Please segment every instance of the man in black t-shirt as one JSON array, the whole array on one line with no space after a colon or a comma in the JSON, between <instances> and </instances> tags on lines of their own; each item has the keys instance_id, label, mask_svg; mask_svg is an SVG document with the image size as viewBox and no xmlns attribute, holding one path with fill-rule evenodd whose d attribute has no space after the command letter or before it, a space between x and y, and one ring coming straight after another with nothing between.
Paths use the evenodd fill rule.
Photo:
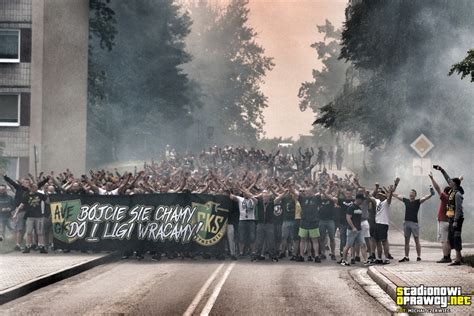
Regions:
<instances>
[{"instance_id":1,"label":"man in black t-shirt","mask_svg":"<svg viewBox=\"0 0 474 316\"><path fill-rule=\"evenodd\" d=\"M347 227L347 239L346 244L343 251L343 257L340 264L346 266L350 266L350 264L347 260L347 256L349 249L353 247L357 242L361 248L361 253L364 260L365 266L370 264L367 260L367 255L365 242L362 233L361 223L362 221L362 211L360 206L363 202L365 200L365 196L362 194L357 194L355 200L347 209L346 217Z\"/></svg>"},{"instance_id":2,"label":"man in black t-shirt","mask_svg":"<svg viewBox=\"0 0 474 316\"><path fill-rule=\"evenodd\" d=\"M338 199L339 213L337 226L338 226L340 237L340 253L342 257L343 250L346 244L347 233L347 225L346 216L348 208L354 200L352 190L348 189L345 189L342 196Z\"/></svg>"},{"instance_id":3,"label":"man in black t-shirt","mask_svg":"<svg viewBox=\"0 0 474 316\"><path fill-rule=\"evenodd\" d=\"M420 209L421 204L423 203L434 195L434 192L427 195L420 199L416 199L417 192L413 188L410 192L408 200L402 196L394 194L393 195L395 198L403 202L405 206L404 231L405 243L405 256L398 262L405 262L409 261L410 239L411 235L413 234L416 246L417 256L417 261L421 261L421 246L419 240L419 234L418 213Z\"/></svg>"},{"instance_id":4,"label":"man in black t-shirt","mask_svg":"<svg viewBox=\"0 0 474 316\"><path fill-rule=\"evenodd\" d=\"M44 233L43 235L44 221L43 211L44 209L44 201L46 201L46 196L38 192L38 188L36 184L32 182L31 186L31 190L25 195L23 200L16 210L13 219L17 220L18 213L22 210L26 211L25 212L26 223L27 243L25 248L22 253L29 253L31 248L33 236L33 229L37 232L38 238L38 242L40 253L47 253L47 252L44 246Z\"/></svg>"}]
</instances>

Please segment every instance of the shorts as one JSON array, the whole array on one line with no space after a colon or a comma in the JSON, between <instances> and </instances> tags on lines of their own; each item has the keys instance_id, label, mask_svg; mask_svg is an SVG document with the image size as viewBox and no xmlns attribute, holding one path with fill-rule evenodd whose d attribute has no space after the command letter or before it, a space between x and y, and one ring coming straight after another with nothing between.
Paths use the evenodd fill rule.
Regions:
<instances>
[{"instance_id":1,"label":"shorts","mask_svg":"<svg viewBox=\"0 0 474 316\"><path fill-rule=\"evenodd\" d=\"M322 240L324 241L326 240L326 236L329 236L330 241L334 241L335 239L335 235L336 229L334 220L321 220L319 224L320 235Z\"/></svg>"},{"instance_id":2,"label":"shorts","mask_svg":"<svg viewBox=\"0 0 474 316\"><path fill-rule=\"evenodd\" d=\"M320 236L319 229L320 228L306 229L300 227L299 229L299 233L298 234L300 238L306 238L308 237L312 239L314 238L318 238Z\"/></svg>"},{"instance_id":3,"label":"shorts","mask_svg":"<svg viewBox=\"0 0 474 316\"><path fill-rule=\"evenodd\" d=\"M361 228L362 236L365 240L365 238L369 238L371 237L370 230L370 226L368 220L363 220L361 223Z\"/></svg>"},{"instance_id":4,"label":"shorts","mask_svg":"<svg viewBox=\"0 0 474 316\"><path fill-rule=\"evenodd\" d=\"M375 236L375 240L378 241L386 241L388 238L388 233L389 225L381 224L376 223Z\"/></svg>"},{"instance_id":5,"label":"shorts","mask_svg":"<svg viewBox=\"0 0 474 316\"><path fill-rule=\"evenodd\" d=\"M362 232L362 230L355 232L349 229L347 229L346 232L347 236L346 243L346 247L353 247L356 243L361 245L365 244L364 238Z\"/></svg>"},{"instance_id":6,"label":"shorts","mask_svg":"<svg viewBox=\"0 0 474 316\"><path fill-rule=\"evenodd\" d=\"M437 240L440 242L446 242L448 241L449 229L449 222L445 221L438 221L437 232Z\"/></svg>"},{"instance_id":7,"label":"shorts","mask_svg":"<svg viewBox=\"0 0 474 316\"><path fill-rule=\"evenodd\" d=\"M462 249L462 241L461 236L462 230L463 218L459 218L456 227L453 226L453 222L454 221L450 220L449 225L449 231L448 238L451 248L456 250L457 251L461 251Z\"/></svg>"},{"instance_id":8,"label":"shorts","mask_svg":"<svg viewBox=\"0 0 474 316\"><path fill-rule=\"evenodd\" d=\"M296 224L294 220L289 220L291 221L283 221L282 228L282 240L284 241L291 240L289 241L294 240L294 236L295 224Z\"/></svg>"},{"instance_id":9,"label":"shorts","mask_svg":"<svg viewBox=\"0 0 474 316\"><path fill-rule=\"evenodd\" d=\"M404 234L405 238L410 238L411 236L412 233L414 237L417 238L419 237L419 224L415 222L409 221L405 221L403 226L404 230Z\"/></svg>"},{"instance_id":10,"label":"shorts","mask_svg":"<svg viewBox=\"0 0 474 316\"><path fill-rule=\"evenodd\" d=\"M42 217L37 218L33 217L28 217L26 220L26 233L28 234L32 234L34 228L38 235L42 235L43 234L44 222L44 218Z\"/></svg>"},{"instance_id":11,"label":"shorts","mask_svg":"<svg viewBox=\"0 0 474 316\"><path fill-rule=\"evenodd\" d=\"M250 244L255 242L256 232L255 234L256 229L256 225L255 221L251 220L241 220L238 225L238 229L239 239L240 243L245 244Z\"/></svg>"},{"instance_id":12,"label":"shorts","mask_svg":"<svg viewBox=\"0 0 474 316\"><path fill-rule=\"evenodd\" d=\"M15 232L20 232L25 230L25 219L24 214L25 216L25 211L20 211L19 213L18 211L17 217L15 221L13 221L13 228Z\"/></svg>"}]
</instances>

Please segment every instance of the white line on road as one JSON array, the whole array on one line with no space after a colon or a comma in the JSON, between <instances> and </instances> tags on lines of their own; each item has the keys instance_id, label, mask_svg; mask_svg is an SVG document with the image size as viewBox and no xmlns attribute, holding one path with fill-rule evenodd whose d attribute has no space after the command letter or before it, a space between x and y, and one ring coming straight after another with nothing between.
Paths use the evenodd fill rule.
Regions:
<instances>
[{"instance_id":1,"label":"white line on road","mask_svg":"<svg viewBox=\"0 0 474 316\"><path fill-rule=\"evenodd\" d=\"M231 271L235 265L234 261L227 269L224 274L222 278L215 288L212 294L209 298L205 306L200 315L203 316L208 316L220 292L222 287L229 275Z\"/></svg>"},{"instance_id":2,"label":"white line on road","mask_svg":"<svg viewBox=\"0 0 474 316\"><path fill-rule=\"evenodd\" d=\"M201 288L183 315L184 316L191 316L197 306L208 288L224 265L224 263L222 263L214 272L205 283Z\"/></svg>"}]
</instances>

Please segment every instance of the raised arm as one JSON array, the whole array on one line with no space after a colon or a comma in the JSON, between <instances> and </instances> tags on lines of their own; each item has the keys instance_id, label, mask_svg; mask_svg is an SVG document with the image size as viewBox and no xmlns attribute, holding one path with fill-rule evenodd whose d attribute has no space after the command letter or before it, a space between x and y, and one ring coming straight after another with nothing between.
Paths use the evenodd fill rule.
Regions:
<instances>
[{"instance_id":1,"label":"raised arm","mask_svg":"<svg viewBox=\"0 0 474 316\"><path fill-rule=\"evenodd\" d=\"M441 166L437 165L436 165L432 167L436 168L435 169L440 171L443 175L445 179L449 185L452 185L452 181L448 174L446 172Z\"/></svg>"},{"instance_id":2,"label":"raised arm","mask_svg":"<svg viewBox=\"0 0 474 316\"><path fill-rule=\"evenodd\" d=\"M434 188L439 195L441 195L441 191L442 192L438 184L434 179L433 175L430 171L429 177L431 181Z\"/></svg>"},{"instance_id":3,"label":"raised arm","mask_svg":"<svg viewBox=\"0 0 474 316\"><path fill-rule=\"evenodd\" d=\"M426 201L432 197L433 195L431 194L429 194L425 196L420 199L420 204L424 203Z\"/></svg>"},{"instance_id":4,"label":"raised arm","mask_svg":"<svg viewBox=\"0 0 474 316\"><path fill-rule=\"evenodd\" d=\"M403 201L404 197L401 195L399 195L395 193L392 194L393 196L394 197L400 201L404 202Z\"/></svg>"}]
</instances>

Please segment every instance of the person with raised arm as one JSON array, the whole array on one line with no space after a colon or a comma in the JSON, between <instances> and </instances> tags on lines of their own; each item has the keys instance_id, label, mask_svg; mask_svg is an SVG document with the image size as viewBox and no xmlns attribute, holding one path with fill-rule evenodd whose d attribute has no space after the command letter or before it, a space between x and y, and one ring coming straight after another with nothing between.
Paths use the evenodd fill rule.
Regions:
<instances>
[{"instance_id":1,"label":"person with raised arm","mask_svg":"<svg viewBox=\"0 0 474 316\"><path fill-rule=\"evenodd\" d=\"M461 265L462 259L462 240L461 236L462 232L462 226L464 221L463 202L463 198L464 190L461 185L461 178L453 178L451 179L444 169L438 165L434 165L433 168L440 171L443 175L450 187L448 198L447 209L446 213L449 223L449 229L448 238L450 245L450 247L456 251L456 257L454 262L449 265L456 266Z\"/></svg>"},{"instance_id":2,"label":"person with raised arm","mask_svg":"<svg viewBox=\"0 0 474 316\"><path fill-rule=\"evenodd\" d=\"M432 191L427 195L419 199L416 198L417 194L416 190L412 189L409 194L409 198L406 198L401 195L393 194L393 197L404 203L405 207L405 214L403 227L404 231L405 243L404 245L405 255L399 262L405 262L409 261L410 241L411 235L413 235L416 247L417 257L417 261L421 261L421 247L419 237L419 230L418 215L420 208L420 206L434 195L434 191Z\"/></svg>"}]
</instances>

